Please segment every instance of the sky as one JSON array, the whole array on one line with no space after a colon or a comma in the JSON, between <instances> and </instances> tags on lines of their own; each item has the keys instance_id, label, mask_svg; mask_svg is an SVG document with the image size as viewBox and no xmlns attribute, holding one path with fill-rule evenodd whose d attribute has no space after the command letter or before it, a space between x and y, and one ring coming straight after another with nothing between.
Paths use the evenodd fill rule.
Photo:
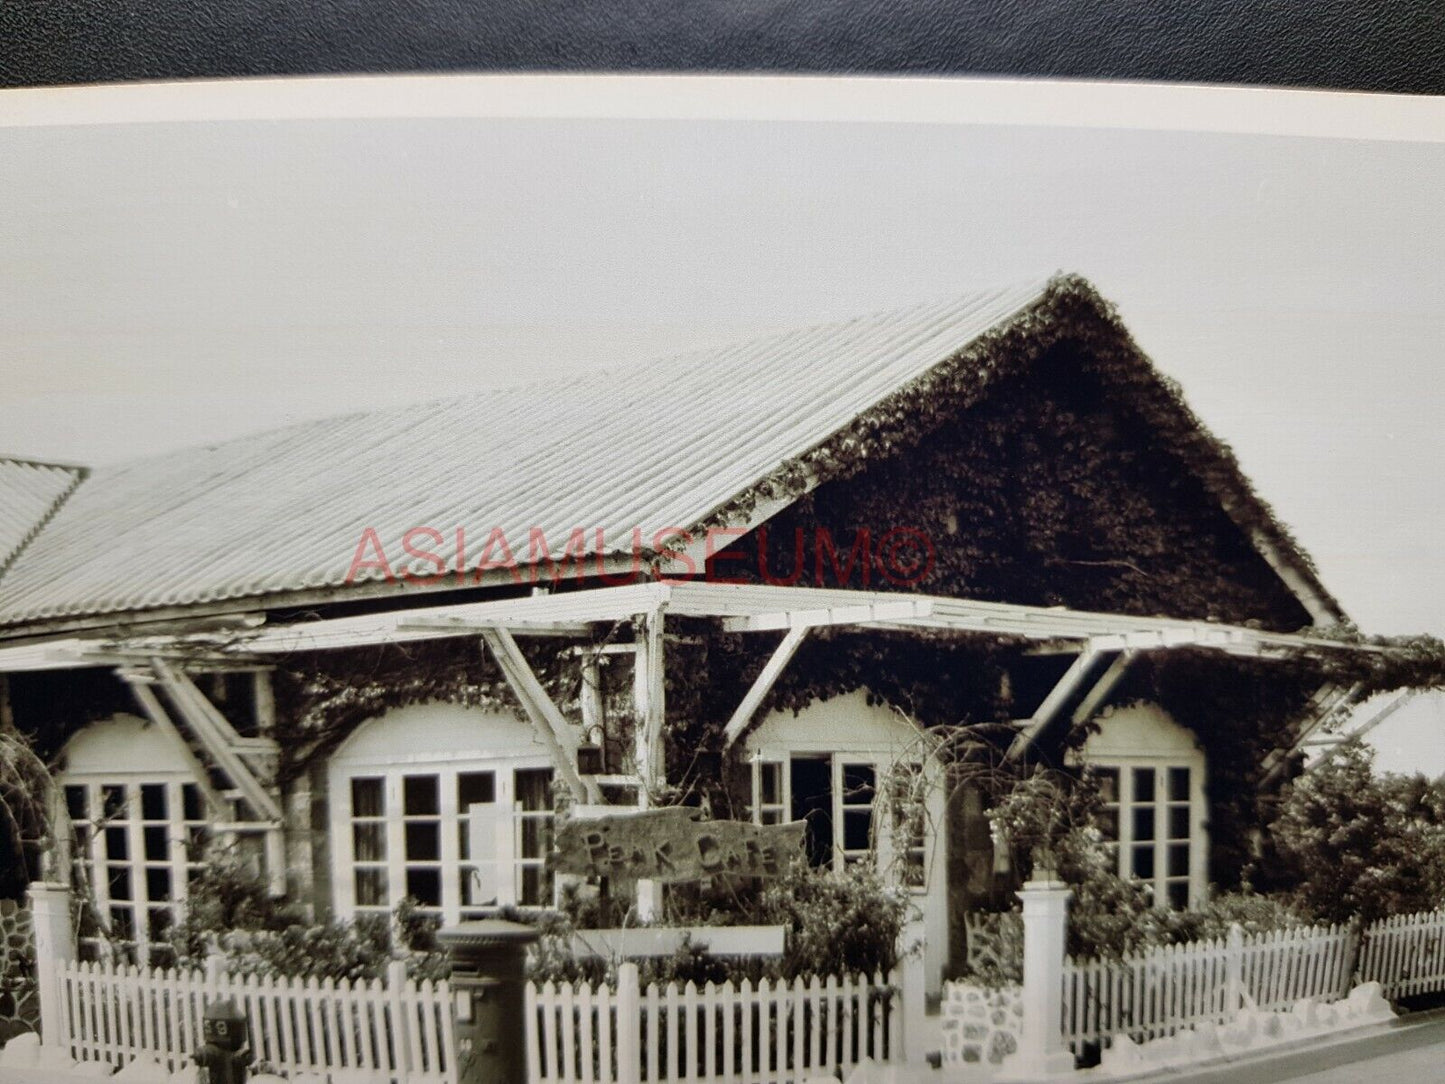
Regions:
<instances>
[{"instance_id":1,"label":"sky","mask_svg":"<svg viewBox=\"0 0 1445 1084\"><path fill-rule=\"evenodd\" d=\"M1211 429L1231 445L1259 490L1301 541L1351 616L1369 633L1445 632L1445 573L1438 555L1445 517L1439 494L1445 329L1445 143L1022 124L844 122L839 120L420 117L7 126L0 101L0 452L91 464L136 457L310 417L650 361L671 352L1067 270L1089 276ZM1433 698L1403 711L1378 731L1382 766L1445 771L1445 706Z\"/></svg>"}]
</instances>

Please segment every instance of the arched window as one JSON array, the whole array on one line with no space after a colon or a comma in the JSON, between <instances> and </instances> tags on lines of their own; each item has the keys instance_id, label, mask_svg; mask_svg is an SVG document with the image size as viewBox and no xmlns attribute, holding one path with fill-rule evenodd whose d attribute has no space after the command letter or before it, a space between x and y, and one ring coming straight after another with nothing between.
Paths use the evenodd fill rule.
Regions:
<instances>
[{"instance_id":1,"label":"arched window","mask_svg":"<svg viewBox=\"0 0 1445 1084\"><path fill-rule=\"evenodd\" d=\"M1157 904L1178 908L1202 906L1207 892L1208 845L1205 788L1205 756L1190 733L1155 705L1141 704L1118 709L1100 720L1100 730L1085 741L1080 759L1092 768L1106 802L1104 832L1117 856L1119 875L1151 886Z\"/></svg>"},{"instance_id":2,"label":"arched window","mask_svg":"<svg viewBox=\"0 0 1445 1084\"><path fill-rule=\"evenodd\" d=\"M920 892L929 884L932 834L930 804L941 818L941 801L935 781L929 778L928 738L913 722L887 706L868 704L866 693L858 692L811 704L800 713L776 712L764 719L744 742L752 772L754 822L768 824L806 819L809 859L816 865L840 869L857 862L872 862Z\"/></svg>"},{"instance_id":3,"label":"arched window","mask_svg":"<svg viewBox=\"0 0 1445 1084\"><path fill-rule=\"evenodd\" d=\"M211 830L200 793L183 748L175 737L137 717L123 714L88 726L69 740L62 753L64 768L57 779L63 790L73 836L73 858L93 892L100 920L108 925L113 938L142 965L168 962L167 932L180 920L190 881L200 869Z\"/></svg>"},{"instance_id":4,"label":"arched window","mask_svg":"<svg viewBox=\"0 0 1445 1084\"><path fill-rule=\"evenodd\" d=\"M361 725L335 753L328 768L335 905L338 915L387 914L408 897L447 924L483 916L502 905L552 906L554 885L544 860L553 843L552 759L529 725L509 714L437 703L400 708Z\"/></svg>"}]
</instances>

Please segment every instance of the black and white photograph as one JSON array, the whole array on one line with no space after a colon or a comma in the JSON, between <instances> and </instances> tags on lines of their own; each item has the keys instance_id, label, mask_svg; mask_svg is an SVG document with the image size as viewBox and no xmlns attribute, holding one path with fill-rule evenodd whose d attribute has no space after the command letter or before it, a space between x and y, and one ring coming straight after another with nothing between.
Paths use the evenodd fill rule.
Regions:
<instances>
[{"instance_id":1,"label":"black and white photograph","mask_svg":"<svg viewBox=\"0 0 1445 1084\"><path fill-rule=\"evenodd\" d=\"M1445 507L1440 500L1445 402L1445 100L1363 84L1285 87L957 72L467 70L171 71L7 80L0 110L0 1084L106 1079L149 1084L975 1084L1060 1081L1445 1081Z\"/></svg>"}]
</instances>

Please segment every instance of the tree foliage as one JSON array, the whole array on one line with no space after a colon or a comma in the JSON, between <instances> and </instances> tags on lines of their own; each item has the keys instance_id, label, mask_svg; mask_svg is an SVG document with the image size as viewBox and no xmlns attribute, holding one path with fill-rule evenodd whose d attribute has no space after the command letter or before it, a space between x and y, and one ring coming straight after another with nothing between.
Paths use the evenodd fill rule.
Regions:
<instances>
[{"instance_id":1,"label":"tree foliage","mask_svg":"<svg viewBox=\"0 0 1445 1084\"><path fill-rule=\"evenodd\" d=\"M1423 776L1375 775L1372 769L1372 754L1359 743L1350 743L1325 764L1293 781L1283 792L1277 816L1269 826L1259 881L1277 887L1303 911L1326 921L1344 921L1357 914L1367 922L1386 915L1435 909L1445 903L1445 783L1426 780Z\"/></svg>"}]
</instances>

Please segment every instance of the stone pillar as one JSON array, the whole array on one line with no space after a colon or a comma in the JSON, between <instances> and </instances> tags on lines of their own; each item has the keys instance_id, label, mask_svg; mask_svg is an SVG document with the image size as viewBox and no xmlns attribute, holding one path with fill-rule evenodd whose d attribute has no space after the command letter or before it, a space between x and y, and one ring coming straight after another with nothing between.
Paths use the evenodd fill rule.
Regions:
<instances>
[{"instance_id":1,"label":"stone pillar","mask_svg":"<svg viewBox=\"0 0 1445 1084\"><path fill-rule=\"evenodd\" d=\"M527 1084L528 1072L526 1045L529 1028L525 1010L524 964L527 946L537 939L537 932L529 926L501 920L489 919L462 923L438 931L438 941L451 953L453 966L451 984L455 995L457 1084Z\"/></svg>"},{"instance_id":2,"label":"stone pillar","mask_svg":"<svg viewBox=\"0 0 1445 1084\"><path fill-rule=\"evenodd\" d=\"M35 941L37 988L40 1008L42 1045L49 1047L67 1049L69 1037L65 1022L59 965L76 959L76 939L71 917L71 891L68 885L57 883L33 883L28 887Z\"/></svg>"},{"instance_id":3,"label":"stone pillar","mask_svg":"<svg viewBox=\"0 0 1445 1084\"><path fill-rule=\"evenodd\" d=\"M1018 894L1022 902L1024 941L1023 1013L1021 1024L1020 1049L1006 1060L997 1079L1001 1081L1036 1081L1073 1073L1075 1059L1062 1040L1062 978L1066 944L1068 903L1073 893L1064 883L1052 879L1052 874L1046 873L1047 879L1029 880Z\"/></svg>"}]
</instances>

